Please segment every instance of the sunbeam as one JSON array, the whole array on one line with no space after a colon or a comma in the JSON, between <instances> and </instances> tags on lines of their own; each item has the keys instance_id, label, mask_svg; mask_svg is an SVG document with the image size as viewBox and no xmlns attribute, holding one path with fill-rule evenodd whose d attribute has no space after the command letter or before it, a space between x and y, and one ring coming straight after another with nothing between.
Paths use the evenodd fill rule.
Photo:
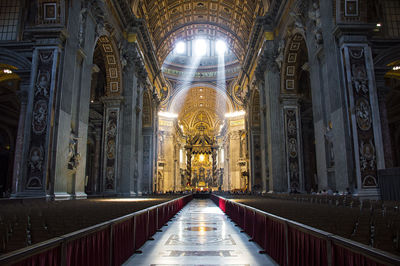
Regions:
<instances>
[{"instance_id":1,"label":"sunbeam","mask_svg":"<svg viewBox=\"0 0 400 266\"><path fill-rule=\"evenodd\" d=\"M185 100L187 96L187 94L193 82L196 73L200 64L200 62L203 56L201 53L193 53L193 57L190 57L190 62L184 70L183 74L180 77L181 81L180 90L181 90L185 92L182 97L184 101ZM182 106L178 106L174 105L176 106L171 106L170 108L174 113L178 113L182 110L181 109Z\"/></svg>"},{"instance_id":2,"label":"sunbeam","mask_svg":"<svg viewBox=\"0 0 400 266\"><path fill-rule=\"evenodd\" d=\"M221 89L223 93L226 91L226 82L225 63L225 59L226 45L224 41L219 40L216 44L218 59L217 81L217 87ZM224 104L222 108L222 113L225 113L226 109L226 105ZM218 106L218 98L216 98L216 106ZM223 123L221 124L220 129L221 131Z\"/></svg>"}]
</instances>

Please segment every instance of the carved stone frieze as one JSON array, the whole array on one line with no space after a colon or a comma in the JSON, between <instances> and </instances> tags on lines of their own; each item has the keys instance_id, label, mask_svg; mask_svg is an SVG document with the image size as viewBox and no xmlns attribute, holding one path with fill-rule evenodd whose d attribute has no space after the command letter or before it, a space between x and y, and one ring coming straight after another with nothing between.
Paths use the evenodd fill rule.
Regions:
<instances>
[{"instance_id":1,"label":"carved stone frieze","mask_svg":"<svg viewBox=\"0 0 400 266\"><path fill-rule=\"evenodd\" d=\"M323 42L322 29L321 16L319 4L318 2L314 2L312 5L311 9L308 13L309 20L310 19L313 23L313 28L312 33L313 31L314 35L317 45L322 44Z\"/></svg>"},{"instance_id":2,"label":"carved stone frieze","mask_svg":"<svg viewBox=\"0 0 400 266\"><path fill-rule=\"evenodd\" d=\"M119 46L119 51L122 69L125 69L125 67L137 66L138 60L140 63L140 56L138 51L136 45L128 42L129 41L124 40L119 43L118 48Z\"/></svg>"},{"instance_id":3,"label":"carved stone frieze","mask_svg":"<svg viewBox=\"0 0 400 266\"><path fill-rule=\"evenodd\" d=\"M300 178L301 174L299 166L300 164L299 150L298 127L298 109L295 107L285 107L284 110L286 137L286 146L287 154L286 158L287 162L287 167L289 186L290 190L295 190L300 191L301 187L301 182Z\"/></svg>"},{"instance_id":4,"label":"carved stone frieze","mask_svg":"<svg viewBox=\"0 0 400 266\"><path fill-rule=\"evenodd\" d=\"M86 30L86 22L88 13L88 9L86 8L82 8L79 14L79 23L78 42L78 48L82 48L84 47L84 43Z\"/></svg>"},{"instance_id":5,"label":"carved stone frieze","mask_svg":"<svg viewBox=\"0 0 400 266\"><path fill-rule=\"evenodd\" d=\"M118 169L118 155L117 151L118 145L118 137L119 117L120 109L119 104L120 100L116 99L109 99L111 100L104 99L106 106L106 114L104 143L105 147L104 148L105 152L104 157L104 165L105 163L104 172L104 190L107 192L111 192L115 191L116 187L116 178Z\"/></svg>"},{"instance_id":6,"label":"carved stone frieze","mask_svg":"<svg viewBox=\"0 0 400 266\"><path fill-rule=\"evenodd\" d=\"M351 46L347 48L349 61L348 81L350 93L350 106L353 106L354 114L353 122L355 143L355 147L358 153L359 176L361 183L361 188L370 188L377 187L377 159L374 132L374 125L372 113L370 86L367 72L366 57L367 48L363 46Z\"/></svg>"},{"instance_id":7,"label":"carved stone frieze","mask_svg":"<svg viewBox=\"0 0 400 266\"><path fill-rule=\"evenodd\" d=\"M67 158L68 164L68 169L75 171L76 171L77 168L79 164L80 158L80 153L78 153L78 138L75 134L75 133L71 131L70 135L69 146L69 150Z\"/></svg>"},{"instance_id":8,"label":"carved stone frieze","mask_svg":"<svg viewBox=\"0 0 400 266\"><path fill-rule=\"evenodd\" d=\"M30 142L28 150L28 161L26 171L27 171L26 176L25 189L30 190L44 190L45 186L46 164L49 125L50 121L51 103L53 99L53 87L54 65L57 61L53 59L57 56L57 49L49 49L37 48L34 53L34 60L36 60L36 69L33 73L35 76L35 81L30 98L32 109L27 112L31 114Z\"/></svg>"}]
</instances>

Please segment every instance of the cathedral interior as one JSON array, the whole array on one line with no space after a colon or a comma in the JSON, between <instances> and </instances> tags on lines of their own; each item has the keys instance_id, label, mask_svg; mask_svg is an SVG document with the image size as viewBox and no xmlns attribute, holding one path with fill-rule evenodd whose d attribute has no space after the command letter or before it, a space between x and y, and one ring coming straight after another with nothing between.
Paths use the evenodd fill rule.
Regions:
<instances>
[{"instance_id":1,"label":"cathedral interior","mask_svg":"<svg viewBox=\"0 0 400 266\"><path fill-rule=\"evenodd\" d=\"M156 195L215 192L237 195L274 195L307 194L352 195L360 199L400 201L400 0L64 0L0 0L0 200L45 199L49 201L97 198L121 198Z\"/></svg>"}]
</instances>

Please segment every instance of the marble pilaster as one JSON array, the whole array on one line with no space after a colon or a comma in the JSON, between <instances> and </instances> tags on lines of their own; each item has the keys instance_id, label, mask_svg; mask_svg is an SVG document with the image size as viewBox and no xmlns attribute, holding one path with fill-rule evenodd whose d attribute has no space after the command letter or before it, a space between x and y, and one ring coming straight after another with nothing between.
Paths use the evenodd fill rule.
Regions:
<instances>
[{"instance_id":1,"label":"marble pilaster","mask_svg":"<svg viewBox=\"0 0 400 266\"><path fill-rule=\"evenodd\" d=\"M23 156L23 147L25 137L24 135L25 125L25 121L27 108L28 94L25 88L21 86L19 94L20 103L21 103L19 120L15 148L14 167L12 183L12 195L16 195L19 190L20 192L20 185L22 178L21 171Z\"/></svg>"},{"instance_id":2,"label":"marble pilaster","mask_svg":"<svg viewBox=\"0 0 400 266\"><path fill-rule=\"evenodd\" d=\"M123 98L119 96L110 97L104 97L100 100L102 100L104 104L105 114L103 140L103 167L102 172L103 180L103 192L107 194L113 194L117 193L117 185L120 180L116 180L120 177L119 160L120 151L121 125L121 105Z\"/></svg>"},{"instance_id":3,"label":"marble pilaster","mask_svg":"<svg viewBox=\"0 0 400 266\"><path fill-rule=\"evenodd\" d=\"M283 116L282 107L280 101L280 90L281 92L280 83L281 83L279 70L275 60L276 53L275 53L273 41L267 41L266 48L263 55L266 57L266 71L264 72L264 76L266 107L266 129L268 166L269 174L269 184L268 186L270 191L281 192L286 192L288 187L286 175L285 159L284 134Z\"/></svg>"}]
</instances>

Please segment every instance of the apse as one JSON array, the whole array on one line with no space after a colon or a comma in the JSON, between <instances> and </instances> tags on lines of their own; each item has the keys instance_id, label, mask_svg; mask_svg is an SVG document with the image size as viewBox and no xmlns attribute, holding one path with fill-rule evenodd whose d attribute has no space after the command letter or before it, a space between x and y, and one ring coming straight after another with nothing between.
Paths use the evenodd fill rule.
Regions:
<instances>
[{"instance_id":1,"label":"apse","mask_svg":"<svg viewBox=\"0 0 400 266\"><path fill-rule=\"evenodd\" d=\"M226 40L221 38L211 38L208 36L200 36L189 40L179 40L175 43L174 48L166 58L163 63L162 70L165 77L173 86L172 91L172 98L179 93L181 98L183 92L185 98L190 88L202 83L218 88L221 92L226 93L226 81L236 78L241 68L238 59L229 46ZM181 106L171 106L171 101L163 106L165 110L174 110L174 112L180 112Z\"/></svg>"}]
</instances>

